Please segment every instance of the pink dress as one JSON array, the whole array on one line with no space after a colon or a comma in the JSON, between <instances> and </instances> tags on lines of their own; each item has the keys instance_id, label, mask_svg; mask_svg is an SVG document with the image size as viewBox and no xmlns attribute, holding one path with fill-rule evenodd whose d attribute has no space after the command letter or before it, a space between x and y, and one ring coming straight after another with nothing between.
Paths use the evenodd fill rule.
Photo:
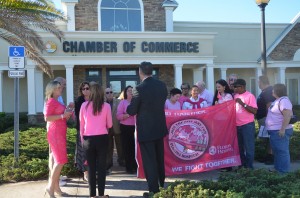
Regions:
<instances>
[{"instance_id":1,"label":"pink dress","mask_svg":"<svg viewBox=\"0 0 300 198\"><path fill-rule=\"evenodd\" d=\"M53 121L48 121L47 124L47 137L48 141L55 163L60 164L64 164L68 162L67 156L66 139L66 134L67 128L66 119L64 118L65 119L61 119ZM46 103L45 105L44 114L45 116L58 115L63 114L65 110L65 106L61 104L56 100L54 98L50 98Z\"/></svg>"}]
</instances>

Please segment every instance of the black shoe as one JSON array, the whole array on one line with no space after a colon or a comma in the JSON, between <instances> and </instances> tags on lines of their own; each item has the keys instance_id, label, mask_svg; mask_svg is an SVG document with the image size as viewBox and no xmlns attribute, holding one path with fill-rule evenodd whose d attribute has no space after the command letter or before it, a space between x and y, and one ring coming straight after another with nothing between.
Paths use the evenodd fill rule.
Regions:
<instances>
[{"instance_id":1,"label":"black shoe","mask_svg":"<svg viewBox=\"0 0 300 198\"><path fill-rule=\"evenodd\" d=\"M149 198L149 193L148 192L144 192L143 195L144 198Z\"/></svg>"}]
</instances>

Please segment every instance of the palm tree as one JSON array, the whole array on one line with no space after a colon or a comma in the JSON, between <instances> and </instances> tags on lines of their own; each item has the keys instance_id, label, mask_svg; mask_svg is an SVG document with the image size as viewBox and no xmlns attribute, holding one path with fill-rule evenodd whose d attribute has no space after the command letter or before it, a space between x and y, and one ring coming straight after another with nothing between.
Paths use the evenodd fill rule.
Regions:
<instances>
[{"instance_id":1,"label":"palm tree","mask_svg":"<svg viewBox=\"0 0 300 198\"><path fill-rule=\"evenodd\" d=\"M39 35L38 36L37 29L49 32L56 36L60 41L64 36L63 32L59 30L55 25L55 20L61 20L65 21L63 13L55 8L53 2L50 0L0 0L0 37L6 41L10 44L16 46L24 46L26 50L26 56L37 63L38 67L42 70L52 78L53 76L53 72L48 62L43 58L41 54L45 47L44 43Z\"/></svg>"}]
</instances>

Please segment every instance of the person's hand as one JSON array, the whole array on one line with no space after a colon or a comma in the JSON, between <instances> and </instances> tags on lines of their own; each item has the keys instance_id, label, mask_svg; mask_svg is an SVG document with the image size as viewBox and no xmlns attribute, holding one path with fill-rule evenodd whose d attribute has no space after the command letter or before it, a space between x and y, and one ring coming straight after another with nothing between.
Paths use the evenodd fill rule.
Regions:
<instances>
[{"instance_id":1,"label":"person's hand","mask_svg":"<svg viewBox=\"0 0 300 198\"><path fill-rule=\"evenodd\" d=\"M70 108L74 108L75 107L74 102L70 102L68 106Z\"/></svg>"},{"instance_id":2,"label":"person's hand","mask_svg":"<svg viewBox=\"0 0 300 198\"><path fill-rule=\"evenodd\" d=\"M238 103L243 106L244 103L243 102L240 98L237 98L234 100Z\"/></svg>"},{"instance_id":3,"label":"person's hand","mask_svg":"<svg viewBox=\"0 0 300 198\"><path fill-rule=\"evenodd\" d=\"M283 129L279 130L279 135L280 137L284 137L285 135L285 130L281 130Z\"/></svg>"},{"instance_id":4,"label":"person's hand","mask_svg":"<svg viewBox=\"0 0 300 198\"><path fill-rule=\"evenodd\" d=\"M68 120L71 116L73 112L71 111L66 111L64 114L64 118L66 118Z\"/></svg>"},{"instance_id":5,"label":"person's hand","mask_svg":"<svg viewBox=\"0 0 300 198\"><path fill-rule=\"evenodd\" d=\"M123 114L123 120L124 120L130 117L130 115L128 114Z\"/></svg>"}]
</instances>

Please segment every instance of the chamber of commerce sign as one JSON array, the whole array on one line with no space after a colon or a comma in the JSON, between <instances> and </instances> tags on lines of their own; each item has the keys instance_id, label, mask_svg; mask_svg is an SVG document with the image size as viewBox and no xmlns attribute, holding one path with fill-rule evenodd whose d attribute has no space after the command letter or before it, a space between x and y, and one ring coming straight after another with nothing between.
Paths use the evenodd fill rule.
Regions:
<instances>
[{"instance_id":1,"label":"chamber of commerce sign","mask_svg":"<svg viewBox=\"0 0 300 198\"><path fill-rule=\"evenodd\" d=\"M127 53L132 53L138 50L144 53L199 53L199 42L151 42L145 41L138 43L133 41L129 42L118 43L114 41L106 41L102 42L98 41L63 41L63 51L66 53L117 53L121 51Z\"/></svg>"}]
</instances>

